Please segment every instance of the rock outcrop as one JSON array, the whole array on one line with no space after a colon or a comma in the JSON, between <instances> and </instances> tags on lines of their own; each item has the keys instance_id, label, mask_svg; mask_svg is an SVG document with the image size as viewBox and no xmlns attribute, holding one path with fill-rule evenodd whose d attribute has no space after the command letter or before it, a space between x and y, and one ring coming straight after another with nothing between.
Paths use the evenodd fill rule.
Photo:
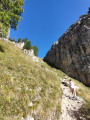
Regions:
<instances>
[{"instance_id":1,"label":"rock outcrop","mask_svg":"<svg viewBox=\"0 0 90 120\"><path fill-rule=\"evenodd\" d=\"M30 50L24 49L23 48L25 44L24 42L20 42L18 43L12 42L12 43L17 45L19 48L23 49L24 52L25 53L32 57L32 58L35 62L39 62L38 57L35 56L34 51L33 49Z\"/></svg>"},{"instance_id":2,"label":"rock outcrop","mask_svg":"<svg viewBox=\"0 0 90 120\"><path fill-rule=\"evenodd\" d=\"M24 49L24 53L25 53L32 57L32 58L35 62L39 62L38 57L34 55L34 50L33 49L29 50Z\"/></svg>"},{"instance_id":3,"label":"rock outcrop","mask_svg":"<svg viewBox=\"0 0 90 120\"><path fill-rule=\"evenodd\" d=\"M18 43L14 43L20 48L23 49L23 48L25 44L24 42L16 42Z\"/></svg>"},{"instance_id":4,"label":"rock outcrop","mask_svg":"<svg viewBox=\"0 0 90 120\"><path fill-rule=\"evenodd\" d=\"M72 24L70 28L60 37L58 41L54 43L44 59L46 62L50 64L63 71L70 76L80 81L85 84L85 85L90 87L90 14L86 14L88 15L82 15L76 23Z\"/></svg>"}]
</instances>

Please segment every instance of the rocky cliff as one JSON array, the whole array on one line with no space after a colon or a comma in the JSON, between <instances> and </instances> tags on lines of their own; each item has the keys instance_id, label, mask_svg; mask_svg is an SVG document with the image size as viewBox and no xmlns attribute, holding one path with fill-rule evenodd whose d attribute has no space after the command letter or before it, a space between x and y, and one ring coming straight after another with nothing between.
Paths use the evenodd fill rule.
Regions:
<instances>
[{"instance_id":1,"label":"rocky cliff","mask_svg":"<svg viewBox=\"0 0 90 120\"><path fill-rule=\"evenodd\" d=\"M58 41L54 43L44 59L44 60L50 64L55 66L56 68L60 69L70 76L76 79L77 79L82 82L86 85L90 87L90 14L86 14L88 15L82 15L76 23L72 24L70 28L60 37Z\"/></svg>"}]
</instances>

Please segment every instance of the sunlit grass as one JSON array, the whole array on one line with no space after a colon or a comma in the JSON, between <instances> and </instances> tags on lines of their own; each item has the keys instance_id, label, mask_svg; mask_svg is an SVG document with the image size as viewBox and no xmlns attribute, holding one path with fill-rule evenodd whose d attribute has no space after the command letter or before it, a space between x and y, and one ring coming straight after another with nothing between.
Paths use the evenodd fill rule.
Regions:
<instances>
[{"instance_id":1,"label":"sunlit grass","mask_svg":"<svg viewBox=\"0 0 90 120\"><path fill-rule=\"evenodd\" d=\"M62 93L62 91L60 87L61 85L59 78L62 77L59 75L63 74L61 72L49 66L41 60L39 58L39 63L34 62L31 57L23 53L23 51L16 46L10 43L11 42L7 43L1 40L0 39L0 44L5 52L1 51L0 52L0 119L5 120L14 120L21 119L23 116L25 119L28 114L32 115L35 119L38 119L38 117L42 118L42 120L43 120L51 115L55 113L56 109L58 112L59 115L61 111L60 108ZM31 101L33 105L31 106L29 105L30 103ZM39 116L36 115L38 114Z\"/></svg>"}]
</instances>

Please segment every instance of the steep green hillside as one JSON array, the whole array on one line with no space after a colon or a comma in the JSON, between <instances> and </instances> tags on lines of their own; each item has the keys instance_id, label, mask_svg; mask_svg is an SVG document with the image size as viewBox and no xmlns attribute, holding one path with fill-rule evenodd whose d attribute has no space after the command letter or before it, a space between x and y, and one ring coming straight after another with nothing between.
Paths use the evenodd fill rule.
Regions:
<instances>
[{"instance_id":1,"label":"steep green hillside","mask_svg":"<svg viewBox=\"0 0 90 120\"><path fill-rule=\"evenodd\" d=\"M53 118L55 120L59 120L59 118L61 114L61 102L62 94L60 78L64 79L64 73L54 68L52 68L40 59L38 63L33 61L32 58L24 53L23 50L19 49L16 45L14 45L10 42L5 42L2 40L0 40L0 120L22 120L27 117L27 115L29 115L33 116L35 120L45 120L51 118ZM90 89L84 86L84 85L79 82L74 80L77 86L80 86L80 90L76 92L78 93L77 94L83 98L87 103L85 107L85 110L90 110Z\"/></svg>"},{"instance_id":2,"label":"steep green hillside","mask_svg":"<svg viewBox=\"0 0 90 120\"><path fill-rule=\"evenodd\" d=\"M50 68L48 65L41 60L39 60L39 63L34 62L31 57L23 53L23 51L16 46L10 43L11 42L8 43L1 40L0 41L0 120L12 120L13 117L13 120L19 120L23 117L26 118L26 116L30 114L31 115L36 119L45 120L45 118L51 118L49 117L54 115L53 114L57 112L57 118L60 114L60 106L62 94L62 91L60 87L61 84L59 78L57 74L57 72L53 72L55 69ZM62 72L59 72L60 76L62 76Z\"/></svg>"}]
</instances>

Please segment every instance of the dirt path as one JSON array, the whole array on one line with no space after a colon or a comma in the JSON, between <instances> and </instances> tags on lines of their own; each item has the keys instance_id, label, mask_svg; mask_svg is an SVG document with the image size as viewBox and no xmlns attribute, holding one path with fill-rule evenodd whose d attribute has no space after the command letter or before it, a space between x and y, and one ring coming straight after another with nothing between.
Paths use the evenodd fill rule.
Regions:
<instances>
[{"instance_id":1,"label":"dirt path","mask_svg":"<svg viewBox=\"0 0 90 120\"><path fill-rule=\"evenodd\" d=\"M63 96L61 105L62 115L60 120L86 120L81 114L79 110L84 102L83 99L82 99L78 97L76 98L78 99L73 98L73 97L68 86L64 86L63 84L61 85L63 92Z\"/></svg>"}]
</instances>

